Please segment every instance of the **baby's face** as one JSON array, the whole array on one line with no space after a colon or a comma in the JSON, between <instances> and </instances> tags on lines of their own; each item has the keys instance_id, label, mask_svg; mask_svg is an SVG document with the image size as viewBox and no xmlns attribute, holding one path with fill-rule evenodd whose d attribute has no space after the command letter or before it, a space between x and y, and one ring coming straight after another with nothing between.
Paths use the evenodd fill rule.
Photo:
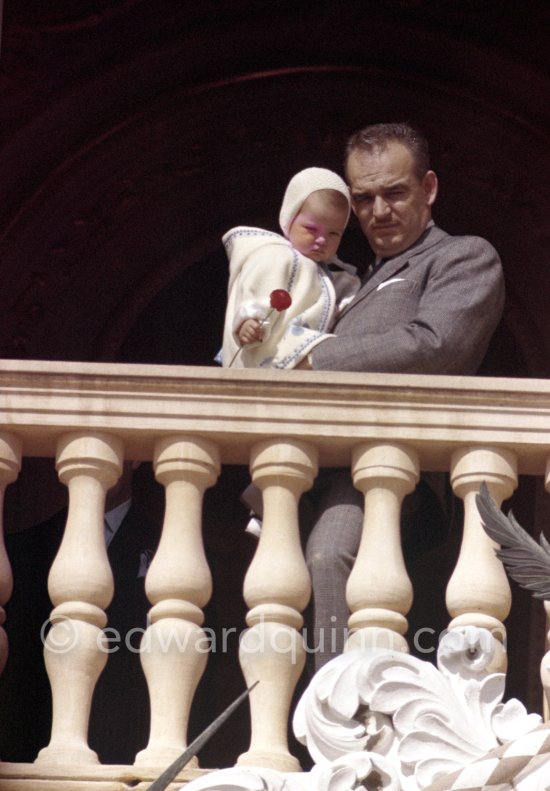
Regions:
<instances>
[{"instance_id":1,"label":"baby's face","mask_svg":"<svg viewBox=\"0 0 550 791\"><path fill-rule=\"evenodd\" d=\"M307 257L317 262L327 261L335 256L347 223L348 213L345 208L336 206L318 193L312 193L303 204L289 229L288 238L294 248Z\"/></svg>"}]
</instances>

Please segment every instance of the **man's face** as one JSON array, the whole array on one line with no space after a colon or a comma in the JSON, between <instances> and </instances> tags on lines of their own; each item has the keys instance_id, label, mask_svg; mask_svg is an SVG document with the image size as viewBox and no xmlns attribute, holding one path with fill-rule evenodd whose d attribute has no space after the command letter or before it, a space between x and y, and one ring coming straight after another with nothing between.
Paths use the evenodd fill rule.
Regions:
<instances>
[{"instance_id":1,"label":"man's face","mask_svg":"<svg viewBox=\"0 0 550 791\"><path fill-rule=\"evenodd\" d=\"M370 245L377 256L384 257L394 256L410 247L422 234L431 218L431 207L437 195L437 177L433 171L428 171L420 181L417 175L413 157L406 146L398 142L389 142L385 148L370 152L358 150L352 151L347 162L347 175L352 197L353 210Z\"/></svg>"}]
</instances>

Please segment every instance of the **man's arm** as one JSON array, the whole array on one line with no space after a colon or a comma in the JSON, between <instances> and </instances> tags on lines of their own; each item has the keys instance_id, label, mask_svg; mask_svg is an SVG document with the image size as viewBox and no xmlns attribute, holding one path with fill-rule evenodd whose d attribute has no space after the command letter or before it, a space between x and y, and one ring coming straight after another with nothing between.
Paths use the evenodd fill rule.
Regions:
<instances>
[{"instance_id":1,"label":"man's arm","mask_svg":"<svg viewBox=\"0 0 550 791\"><path fill-rule=\"evenodd\" d=\"M477 237L450 237L450 243L433 252L434 259L427 265L412 261L411 272L418 279L425 278L425 282L418 282L418 302L413 315L404 316L394 304L395 321L378 333L369 313L369 298L351 309L335 327L336 337L327 339L311 352L312 368L317 369L351 371L438 374L474 374L479 366L502 313L504 301L504 284L500 258L489 243ZM391 310L392 305L389 301L386 309Z\"/></svg>"}]
</instances>

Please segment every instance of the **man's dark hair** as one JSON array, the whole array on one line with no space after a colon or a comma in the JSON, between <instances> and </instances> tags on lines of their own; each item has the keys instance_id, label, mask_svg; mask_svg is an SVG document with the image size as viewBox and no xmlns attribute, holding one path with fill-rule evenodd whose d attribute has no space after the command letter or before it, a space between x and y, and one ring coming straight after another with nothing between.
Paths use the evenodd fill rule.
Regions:
<instances>
[{"instance_id":1,"label":"man's dark hair","mask_svg":"<svg viewBox=\"0 0 550 791\"><path fill-rule=\"evenodd\" d=\"M415 172L420 181L430 168L430 163L428 142L422 133L407 123L383 123L370 125L354 133L348 140L345 158L346 164L351 153L355 151L365 151L371 153L376 150L385 149L389 142L399 142L408 148L415 162Z\"/></svg>"}]
</instances>

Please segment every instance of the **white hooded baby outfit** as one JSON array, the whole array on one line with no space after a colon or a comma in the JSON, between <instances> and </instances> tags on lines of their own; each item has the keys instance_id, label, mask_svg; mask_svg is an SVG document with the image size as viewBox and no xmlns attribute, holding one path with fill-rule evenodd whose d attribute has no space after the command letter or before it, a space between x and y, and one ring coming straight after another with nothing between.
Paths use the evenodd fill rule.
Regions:
<instances>
[{"instance_id":1,"label":"white hooded baby outfit","mask_svg":"<svg viewBox=\"0 0 550 791\"><path fill-rule=\"evenodd\" d=\"M314 347L328 336L338 312L352 300L360 285L355 268L335 258L319 264L295 250L285 236L259 228L240 226L228 231L222 238L230 263L230 272L222 354L222 365L236 367L266 367L288 369L295 367ZM287 187L280 212L280 224L285 235L308 195L318 190L329 189L341 192L349 202L349 191L344 181L332 171L321 168L308 168L295 175ZM262 342L241 346L236 333L243 321L249 318L254 318L264 322L262 326L264 336ZM271 307L270 295L276 289L284 289L291 295L292 303L286 310L279 312ZM339 271L330 271L328 264L336 265Z\"/></svg>"}]
</instances>

